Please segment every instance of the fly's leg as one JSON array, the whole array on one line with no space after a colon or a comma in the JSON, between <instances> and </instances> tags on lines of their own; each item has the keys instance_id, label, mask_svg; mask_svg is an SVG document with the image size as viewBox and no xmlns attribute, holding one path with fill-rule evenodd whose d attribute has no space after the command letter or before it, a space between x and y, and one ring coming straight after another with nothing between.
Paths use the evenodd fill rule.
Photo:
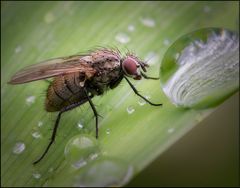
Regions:
<instances>
[{"instance_id":1,"label":"fly's leg","mask_svg":"<svg viewBox=\"0 0 240 188\"><path fill-rule=\"evenodd\" d=\"M55 139L57 131L59 124L60 119L62 114L63 113L79 106L90 99L87 98L91 98L94 96L89 96L91 97L85 98L81 101L70 105L65 107L62 109L60 111L55 122L54 128L52 134L51 139L47 147L44 152L39 159L32 163L35 164L36 164L40 162L44 157L47 153L50 147L53 143Z\"/></svg>"},{"instance_id":2,"label":"fly's leg","mask_svg":"<svg viewBox=\"0 0 240 188\"><path fill-rule=\"evenodd\" d=\"M96 140L98 137L98 118L99 114L98 114L96 109L91 99L88 95L88 93L85 87L84 89L85 93L87 97L87 99L93 111L95 117L96 123Z\"/></svg>"},{"instance_id":3,"label":"fly's leg","mask_svg":"<svg viewBox=\"0 0 240 188\"><path fill-rule=\"evenodd\" d=\"M146 79L148 79L159 80L159 77L150 77L145 74L142 72L141 71L141 75Z\"/></svg>"},{"instance_id":4,"label":"fly's leg","mask_svg":"<svg viewBox=\"0 0 240 188\"><path fill-rule=\"evenodd\" d=\"M135 87L133 85L127 78L127 77L124 76L124 77L132 89L133 89L134 93L140 97L144 100L151 105L156 106L160 106L163 104L157 104L153 103L140 94L139 93Z\"/></svg>"}]
</instances>

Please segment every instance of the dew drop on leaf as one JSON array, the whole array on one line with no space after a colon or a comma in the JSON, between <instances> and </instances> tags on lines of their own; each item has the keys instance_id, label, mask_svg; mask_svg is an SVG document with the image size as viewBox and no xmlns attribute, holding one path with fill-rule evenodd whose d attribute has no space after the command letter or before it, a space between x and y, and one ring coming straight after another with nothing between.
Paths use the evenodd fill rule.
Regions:
<instances>
[{"instance_id":1,"label":"dew drop on leaf","mask_svg":"<svg viewBox=\"0 0 240 188\"><path fill-rule=\"evenodd\" d=\"M147 17L143 18L140 18L141 23L145 26L148 27L155 27L156 23L155 25L155 20L151 18Z\"/></svg>"},{"instance_id":2,"label":"dew drop on leaf","mask_svg":"<svg viewBox=\"0 0 240 188\"><path fill-rule=\"evenodd\" d=\"M238 90L239 86L239 37L237 33L223 28L204 28L185 35L176 40L168 49L163 58L160 68L160 82L164 92L173 104L180 107L205 108L216 106L233 93Z\"/></svg>"},{"instance_id":3,"label":"dew drop on leaf","mask_svg":"<svg viewBox=\"0 0 240 188\"><path fill-rule=\"evenodd\" d=\"M126 44L130 42L130 38L127 34L123 33L118 33L115 37L116 41L117 41L123 44Z\"/></svg>"},{"instance_id":4,"label":"dew drop on leaf","mask_svg":"<svg viewBox=\"0 0 240 188\"><path fill-rule=\"evenodd\" d=\"M37 172L35 172L31 175L36 179L40 179L41 178L41 174Z\"/></svg>"},{"instance_id":5,"label":"dew drop on leaf","mask_svg":"<svg viewBox=\"0 0 240 188\"><path fill-rule=\"evenodd\" d=\"M65 148L64 152L67 162L71 164L71 166L72 166L77 169L82 167L86 165L91 156L95 154L98 154L100 150L96 138L88 135L84 135L80 134L82 135L77 135L71 138L66 145Z\"/></svg>"},{"instance_id":6,"label":"dew drop on leaf","mask_svg":"<svg viewBox=\"0 0 240 188\"><path fill-rule=\"evenodd\" d=\"M34 103L36 98L35 96L30 96L26 98L26 104L30 106L30 105Z\"/></svg>"},{"instance_id":7,"label":"dew drop on leaf","mask_svg":"<svg viewBox=\"0 0 240 188\"><path fill-rule=\"evenodd\" d=\"M21 154L25 149L25 144L22 142L17 142L14 146L12 152L15 154Z\"/></svg>"},{"instance_id":8,"label":"dew drop on leaf","mask_svg":"<svg viewBox=\"0 0 240 188\"><path fill-rule=\"evenodd\" d=\"M134 106L131 106L127 107L127 110L128 114L131 114L136 110L132 107Z\"/></svg>"},{"instance_id":9,"label":"dew drop on leaf","mask_svg":"<svg viewBox=\"0 0 240 188\"><path fill-rule=\"evenodd\" d=\"M83 169L81 173L75 175L75 181L73 186L76 187L117 187L125 185L130 180L133 175L133 171L134 171L133 167L126 164L125 162L108 157L103 157L94 161Z\"/></svg>"},{"instance_id":10,"label":"dew drop on leaf","mask_svg":"<svg viewBox=\"0 0 240 188\"><path fill-rule=\"evenodd\" d=\"M106 134L109 135L110 133L110 129L106 129Z\"/></svg>"}]
</instances>

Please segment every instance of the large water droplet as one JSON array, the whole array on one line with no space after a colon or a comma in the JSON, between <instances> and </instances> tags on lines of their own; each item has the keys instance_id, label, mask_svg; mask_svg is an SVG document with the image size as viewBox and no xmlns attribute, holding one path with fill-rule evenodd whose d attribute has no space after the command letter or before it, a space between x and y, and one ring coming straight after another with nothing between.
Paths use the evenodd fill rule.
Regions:
<instances>
[{"instance_id":1,"label":"large water droplet","mask_svg":"<svg viewBox=\"0 0 240 188\"><path fill-rule=\"evenodd\" d=\"M88 160L90 160L90 156L94 154L99 153L100 150L97 142L95 138L91 136L87 135L76 135L68 141L67 145L66 143L64 154L65 152L65 157L67 160L73 167L78 168L82 167L86 165Z\"/></svg>"},{"instance_id":2,"label":"large water droplet","mask_svg":"<svg viewBox=\"0 0 240 188\"><path fill-rule=\"evenodd\" d=\"M134 106L131 106L127 107L127 110L128 114L131 114L136 110L132 107Z\"/></svg>"},{"instance_id":3,"label":"large water droplet","mask_svg":"<svg viewBox=\"0 0 240 188\"><path fill-rule=\"evenodd\" d=\"M123 33L118 33L115 37L115 39L119 42L123 44L125 44L129 42L130 42L130 38L127 34Z\"/></svg>"},{"instance_id":4,"label":"large water droplet","mask_svg":"<svg viewBox=\"0 0 240 188\"><path fill-rule=\"evenodd\" d=\"M104 157L106 158L101 158L94 161L87 166L82 171L82 173L77 174L74 179L75 179L74 187L116 187L125 185L132 177L133 175L133 167L128 165L124 162L120 160Z\"/></svg>"},{"instance_id":5,"label":"large water droplet","mask_svg":"<svg viewBox=\"0 0 240 188\"><path fill-rule=\"evenodd\" d=\"M160 74L161 86L164 92L175 105L183 107L204 108L215 106L239 89L239 38L238 34L225 29L215 28L207 28L198 30L183 36L171 45L165 54L160 69Z\"/></svg>"},{"instance_id":6,"label":"large water droplet","mask_svg":"<svg viewBox=\"0 0 240 188\"><path fill-rule=\"evenodd\" d=\"M14 146L12 152L15 154L21 154L25 149L25 144L22 142L17 142Z\"/></svg>"}]
</instances>

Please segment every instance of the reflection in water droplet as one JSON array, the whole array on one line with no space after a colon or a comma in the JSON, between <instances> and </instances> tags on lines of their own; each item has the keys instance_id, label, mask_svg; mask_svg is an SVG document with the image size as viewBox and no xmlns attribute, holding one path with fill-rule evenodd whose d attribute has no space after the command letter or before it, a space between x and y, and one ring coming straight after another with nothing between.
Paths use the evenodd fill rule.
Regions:
<instances>
[{"instance_id":1,"label":"reflection in water droplet","mask_svg":"<svg viewBox=\"0 0 240 188\"><path fill-rule=\"evenodd\" d=\"M35 179L40 179L41 178L41 174L37 172L35 172L32 174Z\"/></svg>"},{"instance_id":2,"label":"reflection in water droplet","mask_svg":"<svg viewBox=\"0 0 240 188\"><path fill-rule=\"evenodd\" d=\"M119 42L123 44L125 44L129 42L130 42L130 38L127 34L123 33L118 33L115 37L115 39Z\"/></svg>"},{"instance_id":3,"label":"reflection in water droplet","mask_svg":"<svg viewBox=\"0 0 240 188\"><path fill-rule=\"evenodd\" d=\"M12 152L15 154L21 154L25 149L25 144L22 142L17 142L14 146Z\"/></svg>"},{"instance_id":4,"label":"reflection in water droplet","mask_svg":"<svg viewBox=\"0 0 240 188\"><path fill-rule=\"evenodd\" d=\"M174 128L170 128L166 131L169 133L172 133L176 130Z\"/></svg>"},{"instance_id":5,"label":"reflection in water droplet","mask_svg":"<svg viewBox=\"0 0 240 188\"><path fill-rule=\"evenodd\" d=\"M34 103L36 98L35 96L30 96L26 98L26 101L27 105L30 105Z\"/></svg>"},{"instance_id":6,"label":"reflection in water droplet","mask_svg":"<svg viewBox=\"0 0 240 188\"><path fill-rule=\"evenodd\" d=\"M89 160L91 155L98 153L100 149L95 138L91 136L87 135L77 135L75 136L69 140L65 147L65 152L64 150L65 157L70 164L74 167L78 169L79 168L86 165L88 160Z\"/></svg>"},{"instance_id":7,"label":"reflection in water droplet","mask_svg":"<svg viewBox=\"0 0 240 188\"><path fill-rule=\"evenodd\" d=\"M147 27L155 27L155 20L151 18L141 18L140 20L143 25Z\"/></svg>"},{"instance_id":8,"label":"reflection in water droplet","mask_svg":"<svg viewBox=\"0 0 240 188\"><path fill-rule=\"evenodd\" d=\"M138 100L138 104L141 106L145 105L146 103L146 101L141 98Z\"/></svg>"},{"instance_id":9,"label":"reflection in water droplet","mask_svg":"<svg viewBox=\"0 0 240 188\"><path fill-rule=\"evenodd\" d=\"M74 187L117 187L125 185L132 177L134 172L132 171L134 170L132 166L128 166L124 161L104 157L106 158L101 158L94 161L86 166L87 167L82 170L82 173L76 174L74 180L75 180Z\"/></svg>"},{"instance_id":10,"label":"reflection in water droplet","mask_svg":"<svg viewBox=\"0 0 240 188\"><path fill-rule=\"evenodd\" d=\"M135 110L132 106L128 106L130 107L127 107L127 110L128 114L132 114Z\"/></svg>"},{"instance_id":11,"label":"reflection in water droplet","mask_svg":"<svg viewBox=\"0 0 240 188\"><path fill-rule=\"evenodd\" d=\"M22 51L22 47L20 45L15 48L15 53L18 53Z\"/></svg>"},{"instance_id":12,"label":"reflection in water droplet","mask_svg":"<svg viewBox=\"0 0 240 188\"><path fill-rule=\"evenodd\" d=\"M40 133L36 131L37 132L33 132L32 134L33 138L37 139L42 137Z\"/></svg>"},{"instance_id":13,"label":"reflection in water droplet","mask_svg":"<svg viewBox=\"0 0 240 188\"><path fill-rule=\"evenodd\" d=\"M178 60L178 59L180 55L179 53L176 53L174 58L176 59L174 60Z\"/></svg>"},{"instance_id":14,"label":"reflection in water droplet","mask_svg":"<svg viewBox=\"0 0 240 188\"><path fill-rule=\"evenodd\" d=\"M128 25L128 31L133 32L135 29L134 25Z\"/></svg>"},{"instance_id":15,"label":"reflection in water droplet","mask_svg":"<svg viewBox=\"0 0 240 188\"><path fill-rule=\"evenodd\" d=\"M41 121L38 122L38 127L41 127L43 124L43 122Z\"/></svg>"}]
</instances>

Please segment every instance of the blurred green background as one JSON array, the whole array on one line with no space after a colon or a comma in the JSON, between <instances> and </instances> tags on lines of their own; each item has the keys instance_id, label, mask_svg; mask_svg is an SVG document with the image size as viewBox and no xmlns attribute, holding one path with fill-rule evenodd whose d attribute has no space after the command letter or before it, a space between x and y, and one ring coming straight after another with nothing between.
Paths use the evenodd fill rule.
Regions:
<instances>
[{"instance_id":1,"label":"blurred green background","mask_svg":"<svg viewBox=\"0 0 240 188\"><path fill-rule=\"evenodd\" d=\"M150 2L44 2L14 2L1 1L1 134L1 170L2 186L42 186L50 174L46 173L53 163L56 168L64 161L63 151L66 141L78 132L75 126L79 119L84 119L85 123L89 125L83 132L94 134L94 123L88 106L84 106L80 109L65 115L62 124L70 124L69 126L61 127L58 134L58 140L47 159L36 168L32 167L31 163L43 150L50 136L49 125L53 124L55 116L44 112L43 107L46 85L43 81L19 86L10 86L6 84L14 73L25 66L50 58L69 55L88 50L97 46L117 46L121 51L132 50L142 58L150 59L153 63L148 74L155 76L165 52L172 42L182 35L197 29L205 27L222 27L237 31L239 26L239 2L224 1L220 2ZM235 95L219 107L214 113L201 123L161 156L130 182L129 186L173 186L197 186L206 185L211 186L238 185L239 169L239 155L238 151L239 129L239 115L238 95ZM151 91L151 100L164 102L164 111L157 111L146 105L142 108L137 105L133 105L137 112L126 118L126 107L130 104L135 104L138 99L132 92L126 97L124 102L120 103L122 96L129 92L129 87L124 83L117 89L107 93L106 96L94 99L105 118L100 130L100 141L105 151L124 158L138 167L138 172L156 158L162 150L162 139L165 144L177 138L183 126L176 126L180 131L175 131L172 138L161 133L174 121L183 120L186 124L196 116L198 112L188 112L185 117L183 112L175 109L160 90L159 82L142 82L137 86L142 91ZM18 157L12 155L12 148L18 140L26 142L26 151ZM33 139L31 134L39 129L43 137L42 139ZM43 175L40 179L33 179L32 174L38 171ZM35 101L31 103L25 102L29 96L36 96ZM39 128L37 124L41 119L44 125ZM111 134L106 136L105 131L111 129ZM128 146L129 152L124 153L127 144ZM144 128L144 123L152 127ZM121 149L116 148L116 142Z\"/></svg>"}]
</instances>

